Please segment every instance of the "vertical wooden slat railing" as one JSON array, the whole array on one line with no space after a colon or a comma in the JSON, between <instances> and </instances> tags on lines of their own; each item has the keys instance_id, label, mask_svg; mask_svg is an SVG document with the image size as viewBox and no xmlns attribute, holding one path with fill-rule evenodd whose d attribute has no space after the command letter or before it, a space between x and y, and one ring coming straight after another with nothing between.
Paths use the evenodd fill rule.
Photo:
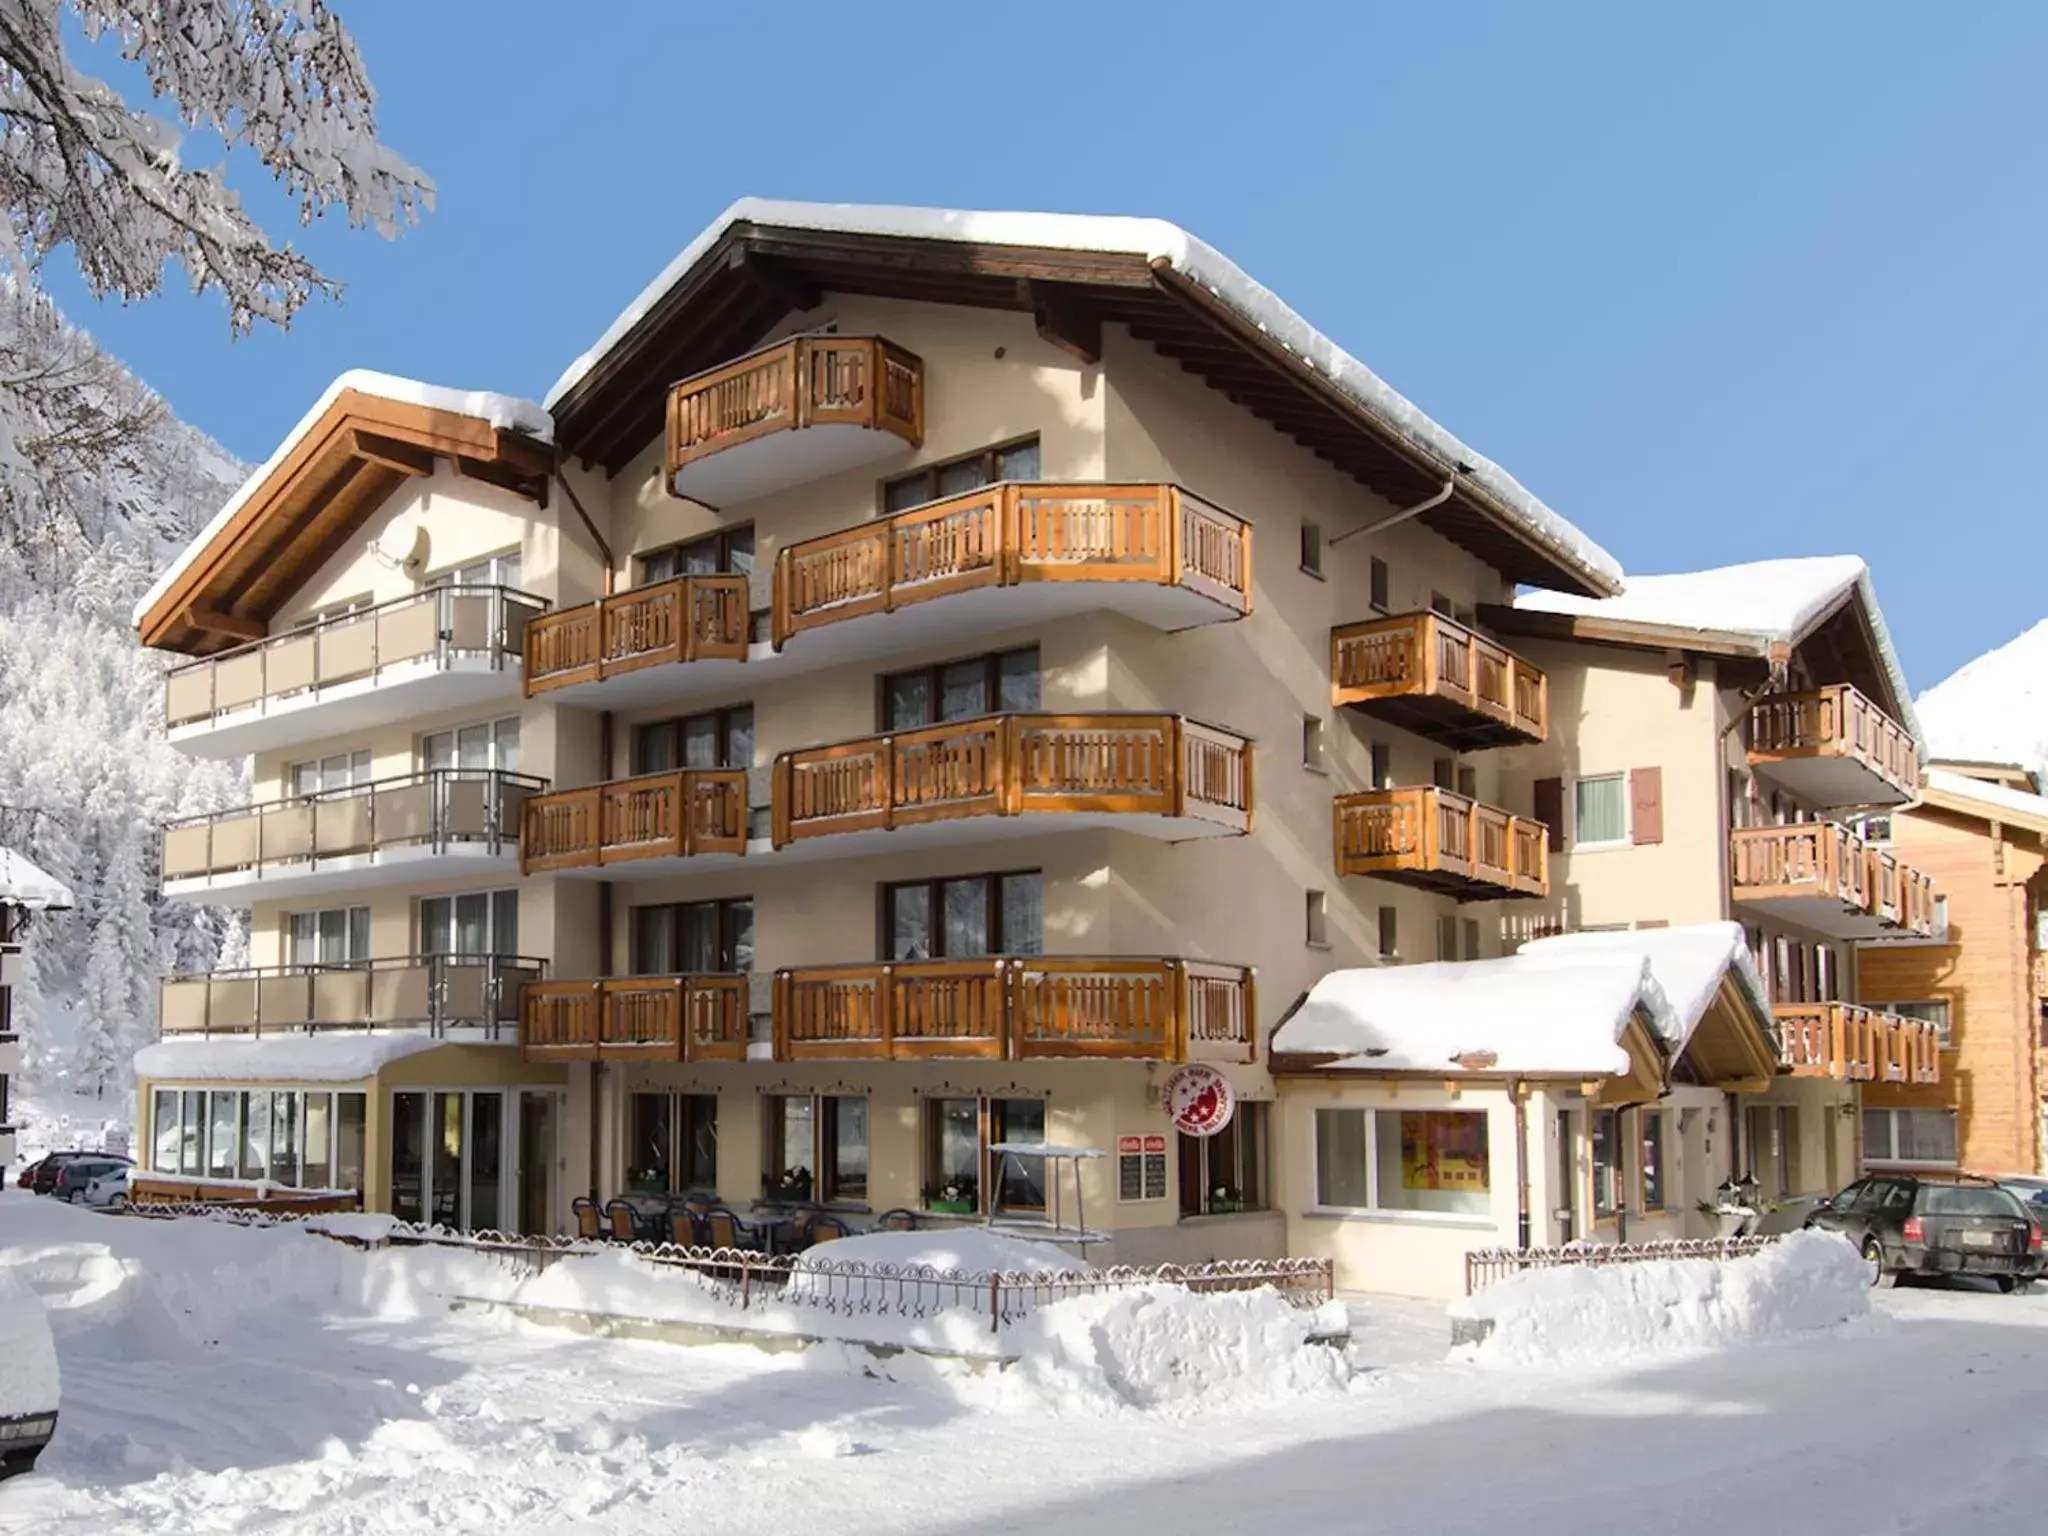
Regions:
<instances>
[{"instance_id":1,"label":"vertical wooden slat railing","mask_svg":"<svg viewBox=\"0 0 2048 1536\"><path fill-rule=\"evenodd\" d=\"M743 1060L746 1054L748 977L732 973L612 978L601 980L528 984L521 999L521 1046L526 1059L571 1059L636 1058L676 1061Z\"/></svg>"},{"instance_id":2,"label":"vertical wooden slat railing","mask_svg":"<svg viewBox=\"0 0 2048 1536\"><path fill-rule=\"evenodd\" d=\"M527 624L525 632L525 683L529 696L555 688L603 680L651 666L707 660L745 660L749 644L750 578L742 573L716 573L680 577L628 590L582 606L540 616Z\"/></svg>"},{"instance_id":3,"label":"vertical wooden slat railing","mask_svg":"<svg viewBox=\"0 0 2048 1536\"><path fill-rule=\"evenodd\" d=\"M525 802L521 841L522 869L527 872L584 867L647 858L744 853L748 821L746 771L742 769L686 769L641 776L576 790L533 796Z\"/></svg>"},{"instance_id":4,"label":"vertical wooden slat railing","mask_svg":"<svg viewBox=\"0 0 2048 1536\"><path fill-rule=\"evenodd\" d=\"M665 460L669 478L694 461L775 432L821 425L851 425L890 432L916 447L923 439L923 377L920 359L880 337L826 335L789 338L672 385L666 411Z\"/></svg>"},{"instance_id":5,"label":"vertical wooden slat railing","mask_svg":"<svg viewBox=\"0 0 2048 1536\"><path fill-rule=\"evenodd\" d=\"M1756 701L1749 715L1749 750L1754 760L1765 761L1822 756L1846 756L1860 761L1898 790L1909 794L1918 787L1920 772L1917 747L1909 733L1874 702L1851 685L1842 682L1815 690L1767 696Z\"/></svg>"},{"instance_id":6,"label":"vertical wooden slat railing","mask_svg":"<svg viewBox=\"0 0 2048 1536\"><path fill-rule=\"evenodd\" d=\"M1439 709L1417 724L1427 734L1432 725L1461 730L1470 745L1475 723L1491 726L1475 738L1480 745L1503 745L1518 738L1541 742L1548 734L1546 674L1497 643L1434 611L1417 611L1333 628L1331 635L1332 700L1338 706L1362 706L1384 714L1396 703L1434 702Z\"/></svg>"},{"instance_id":7,"label":"vertical wooden slat railing","mask_svg":"<svg viewBox=\"0 0 2048 1536\"><path fill-rule=\"evenodd\" d=\"M1335 859L1339 874L1397 876L1407 873L1446 876L1450 888L1472 898L1493 893L1519 896L1548 894L1547 827L1537 820L1517 816L1436 786L1413 786L1341 795L1334 801Z\"/></svg>"}]
</instances>

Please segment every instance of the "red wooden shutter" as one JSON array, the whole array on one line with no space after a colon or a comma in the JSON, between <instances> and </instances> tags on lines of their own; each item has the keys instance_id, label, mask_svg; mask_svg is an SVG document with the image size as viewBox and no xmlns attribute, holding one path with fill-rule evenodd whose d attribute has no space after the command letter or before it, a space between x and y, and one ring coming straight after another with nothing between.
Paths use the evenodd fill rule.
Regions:
<instances>
[{"instance_id":1,"label":"red wooden shutter","mask_svg":"<svg viewBox=\"0 0 2048 1536\"><path fill-rule=\"evenodd\" d=\"M1536 819L1546 824L1548 831L1548 847L1551 852L1563 851L1564 843L1563 808L1563 783L1561 777L1535 779L1533 786L1533 812Z\"/></svg>"},{"instance_id":2,"label":"red wooden shutter","mask_svg":"<svg viewBox=\"0 0 2048 1536\"><path fill-rule=\"evenodd\" d=\"M1631 812L1631 841L1637 845L1661 843L1663 836L1663 819L1660 766L1633 769L1630 776Z\"/></svg>"}]
</instances>

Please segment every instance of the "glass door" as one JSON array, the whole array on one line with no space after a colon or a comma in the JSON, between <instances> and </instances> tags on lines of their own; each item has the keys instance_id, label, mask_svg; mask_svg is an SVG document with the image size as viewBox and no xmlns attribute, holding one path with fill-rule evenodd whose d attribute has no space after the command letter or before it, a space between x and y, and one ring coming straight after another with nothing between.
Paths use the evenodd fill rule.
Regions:
<instances>
[{"instance_id":1,"label":"glass door","mask_svg":"<svg viewBox=\"0 0 2048 1536\"><path fill-rule=\"evenodd\" d=\"M527 1235L546 1235L555 1231L555 1181L558 1096L552 1092L527 1090L519 1093L518 1108L516 1191L518 1231Z\"/></svg>"},{"instance_id":2,"label":"glass door","mask_svg":"<svg viewBox=\"0 0 2048 1536\"><path fill-rule=\"evenodd\" d=\"M1556 1115L1555 1141L1558 1147L1556 1216L1561 1225L1561 1241L1568 1244L1582 1235L1581 1197L1576 1163L1577 1133L1574 1114L1568 1110L1559 1110Z\"/></svg>"}]
</instances>

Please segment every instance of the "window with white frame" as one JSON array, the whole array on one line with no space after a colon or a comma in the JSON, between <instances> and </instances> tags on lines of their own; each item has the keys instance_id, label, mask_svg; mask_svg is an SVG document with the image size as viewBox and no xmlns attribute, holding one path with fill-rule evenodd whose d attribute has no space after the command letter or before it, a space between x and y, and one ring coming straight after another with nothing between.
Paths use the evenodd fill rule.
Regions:
<instances>
[{"instance_id":1,"label":"window with white frame","mask_svg":"<svg viewBox=\"0 0 2048 1536\"><path fill-rule=\"evenodd\" d=\"M290 913L287 918L288 964L295 966L340 965L362 962L370 958L370 911L367 905Z\"/></svg>"},{"instance_id":2,"label":"window with white frame","mask_svg":"<svg viewBox=\"0 0 2048 1536\"><path fill-rule=\"evenodd\" d=\"M1899 1016L1923 1021L1934 1025L1941 1049L1953 1049L1951 1003L1949 999L1930 1000L1899 1002L1888 1002L1877 1005L1881 1010Z\"/></svg>"},{"instance_id":3,"label":"window with white frame","mask_svg":"<svg viewBox=\"0 0 2048 1536\"><path fill-rule=\"evenodd\" d=\"M1315 1120L1316 1205L1321 1209L1485 1217L1491 1213L1490 1172L1487 1119L1484 1111L1334 1108L1317 1110Z\"/></svg>"},{"instance_id":4,"label":"window with white frame","mask_svg":"<svg viewBox=\"0 0 2048 1536\"><path fill-rule=\"evenodd\" d=\"M438 573L429 578L429 586L500 586L518 590L522 576L522 556L518 549L500 552Z\"/></svg>"},{"instance_id":5,"label":"window with white frame","mask_svg":"<svg viewBox=\"0 0 2048 1536\"><path fill-rule=\"evenodd\" d=\"M210 1090L157 1088L152 1097L150 1167L159 1172L269 1181L298 1188L362 1191L365 1165L366 1102L364 1093L231 1088Z\"/></svg>"},{"instance_id":6,"label":"window with white frame","mask_svg":"<svg viewBox=\"0 0 2048 1536\"><path fill-rule=\"evenodd\" d=\"M519 768L520 722L516 715L422 735L419 742L419 761L426 770L495 770L515 773Z\"/></svg>"},{"instance_id":7,"label":"window with white frame","mask_svg":"<svg viewBox=\"0 0 2048 1536\"><path fill-rule=\"evenodd\" d=\"M359 749L292 764L287 771L287 781L293 795L313 795L369 784L372 771L372 755L368 749Z\"/></svg>"},{"instance_id":8,"label":"window with white frame","mask_svg":"<svg viewBox=\"0 0 2048 1536\"><path fill-rule=\"evenodd\" d=\"M1617 773L1578 778L1574 783L1573 812L1573 838L1576 846L1591 846L1626 843L1629 838L1627 778L1625 774Z\"/></svg>"},{"instance_id":9,"label":"window with white frame","mask_svg":"<svg viewBox=\"0 0 2048 1536\"><path fill-rule=\"evenodd\" d=\"M1862 1113L1865 1163L1953 1166L1958 1162L1957 1117L1955 1111L1927 1109L1889 1109L1867 1108Z\"/></svg>"},{"instance_id":10,"label":"window with white frame","mask_svg":"<svg viewBox=\"0 0 2048 1536\"><path fill-rule=\"evenodd\" d=\"M518 955L518 902L516 890L500 890L421 898L418 911L419 954L473 957Z\"/></svg>"}]
</instances>

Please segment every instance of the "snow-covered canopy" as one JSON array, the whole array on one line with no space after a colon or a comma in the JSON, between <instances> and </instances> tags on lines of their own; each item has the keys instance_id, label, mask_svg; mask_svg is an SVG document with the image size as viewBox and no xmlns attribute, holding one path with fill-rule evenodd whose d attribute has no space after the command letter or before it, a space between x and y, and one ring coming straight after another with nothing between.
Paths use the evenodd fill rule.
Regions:
<instances>
[{"instance_id":1,"label":"snow-covered canopy","mask_svg":"<svg viewBox=\"0 0 2048 1536\"><path fill-rule=\"evenodd\" d=\"M1469 1073L1603 1077L1627 1074L1631 1062L1622 1042L1628 1024L1641 1011L1663 1040L1681 1033L1649 962L1639 954L1590 952L1543 955L1525 951L1499 959L1339 970L1320 979L1296 1013L1276 1030L1270 1048L1277 1054L1336 1057L1335 1069L1456 1076Z\"/></svg>"},{"instance_id":2,"label":"snow-covered canopy","mask_svg":"<svg viewBox=\"0 0 2048 1536\"><path fill-rule=\"evenodd\" d=\"M1498 502L1526 536L1604 583L1619 583L1623 572L1614 558L1499 467L1462 442L1215 249L1170 222L1141 218L795 202L744 198L730 206L686 247L559 378L546 398L553 410L617 346L737 223L915 239L1133 255L1169 267L1245 320L1384 423L1446 464L1470 465L1469 479Z\"/></svg>"},{"instance_id":3,"label":"snow-covered canopy","mask_svg":"<svg viewBox=\"0 0 2048 1536\"><path fill-rule=\"evenodd\" d=\"M1940 768L1928 768L1925 774L1924 794L1929 801L1949 808L1979 814L1986 819L2013 822L2048 835L2048 798Z\"/></svg>"},{"instance_id":4,"label":"snow-covered canopy","mask_svg":"<svg viewBox=\"0 0 2048 1536\"><path fill-rule=\"evenodd\" d=\"M69 887L11 848L0 846L0 906L13 906L31 910L67 910L75 907L75 899Z\"/></svg>"},{"instance_id":5,"label":"snow-covered canopy","mask_svg":"<svg viewBox=\"0 0 2048 1536\"><path fill-rule=\"evenodd\" d=\"M1772 1019L1768 996L1740 925L1729 921L1651 929L1575 932L1524 943L1520 955L1564 962L1583 957L1619 955L1645 962L1671 1007L1656 1020L1673 1055L1682 1051L1727 979L1732 976L1762 1020Z\"/></svg>"},{"instance_id":6,"label":"snow-covered canopy","mask_svg":"<svg viewBox=\"0 0 2048 1536\"><path fill-rule=\"evenodd\" d=\"M1915 706L1926 732L1929 755L1939 760L2014 764L2037 776L2048 775L2048 619L2009 642L1976 658L1920 695Z\"/></svg>"},{"instance_id":7,"label":"snow-covered canopy","mask_svg":"<svg viewBox=\"0 0 2048 1536\"><path fill-rule=\"evenodd\" d=\"M1523 591L1515 600L1516 609L1747 638L1755 643L1760 654L1773 645L1796 646L1852 596L1861 600L1875 638L1879 659L1897 700L1900 723L1924 746L1905 675L1877 603L1866 562L1857 556L1823 556L1764 560L1687 573L1626 577L1622 593L1604 600L1542 590Z\"/></svg>"},{"instance_id":8,"label":"snow-covered canopy","mask_svg":"<svg viewBox=\"0 0 2048 1536\"><path fill-rule=\"evenodd\" d=\"M153 1081L354 1082L370 1078L387 1065L456 1042L421 1031L325 1032L241 1038L166 1039L138 1050L133 1061L136 1079Z\"/></svg>"},{"instance_id":9,"label":"snow-covered canopy","mask_svg":"<svg viewBox=\"0 0 2048 1536\"><path fill-rule=\"evenodd\" d=\"M352 391L401 403L472 417L500 431L516 432L545 442L552 439L552 419L544 408L521 398L491 392L454 389L370 370L354 369L338 375L280 443L268 459L257 468L159 576L133 608L133 622L140 627L148 613L282 465L345 391Z\"/></svg>"}]
</instances>

